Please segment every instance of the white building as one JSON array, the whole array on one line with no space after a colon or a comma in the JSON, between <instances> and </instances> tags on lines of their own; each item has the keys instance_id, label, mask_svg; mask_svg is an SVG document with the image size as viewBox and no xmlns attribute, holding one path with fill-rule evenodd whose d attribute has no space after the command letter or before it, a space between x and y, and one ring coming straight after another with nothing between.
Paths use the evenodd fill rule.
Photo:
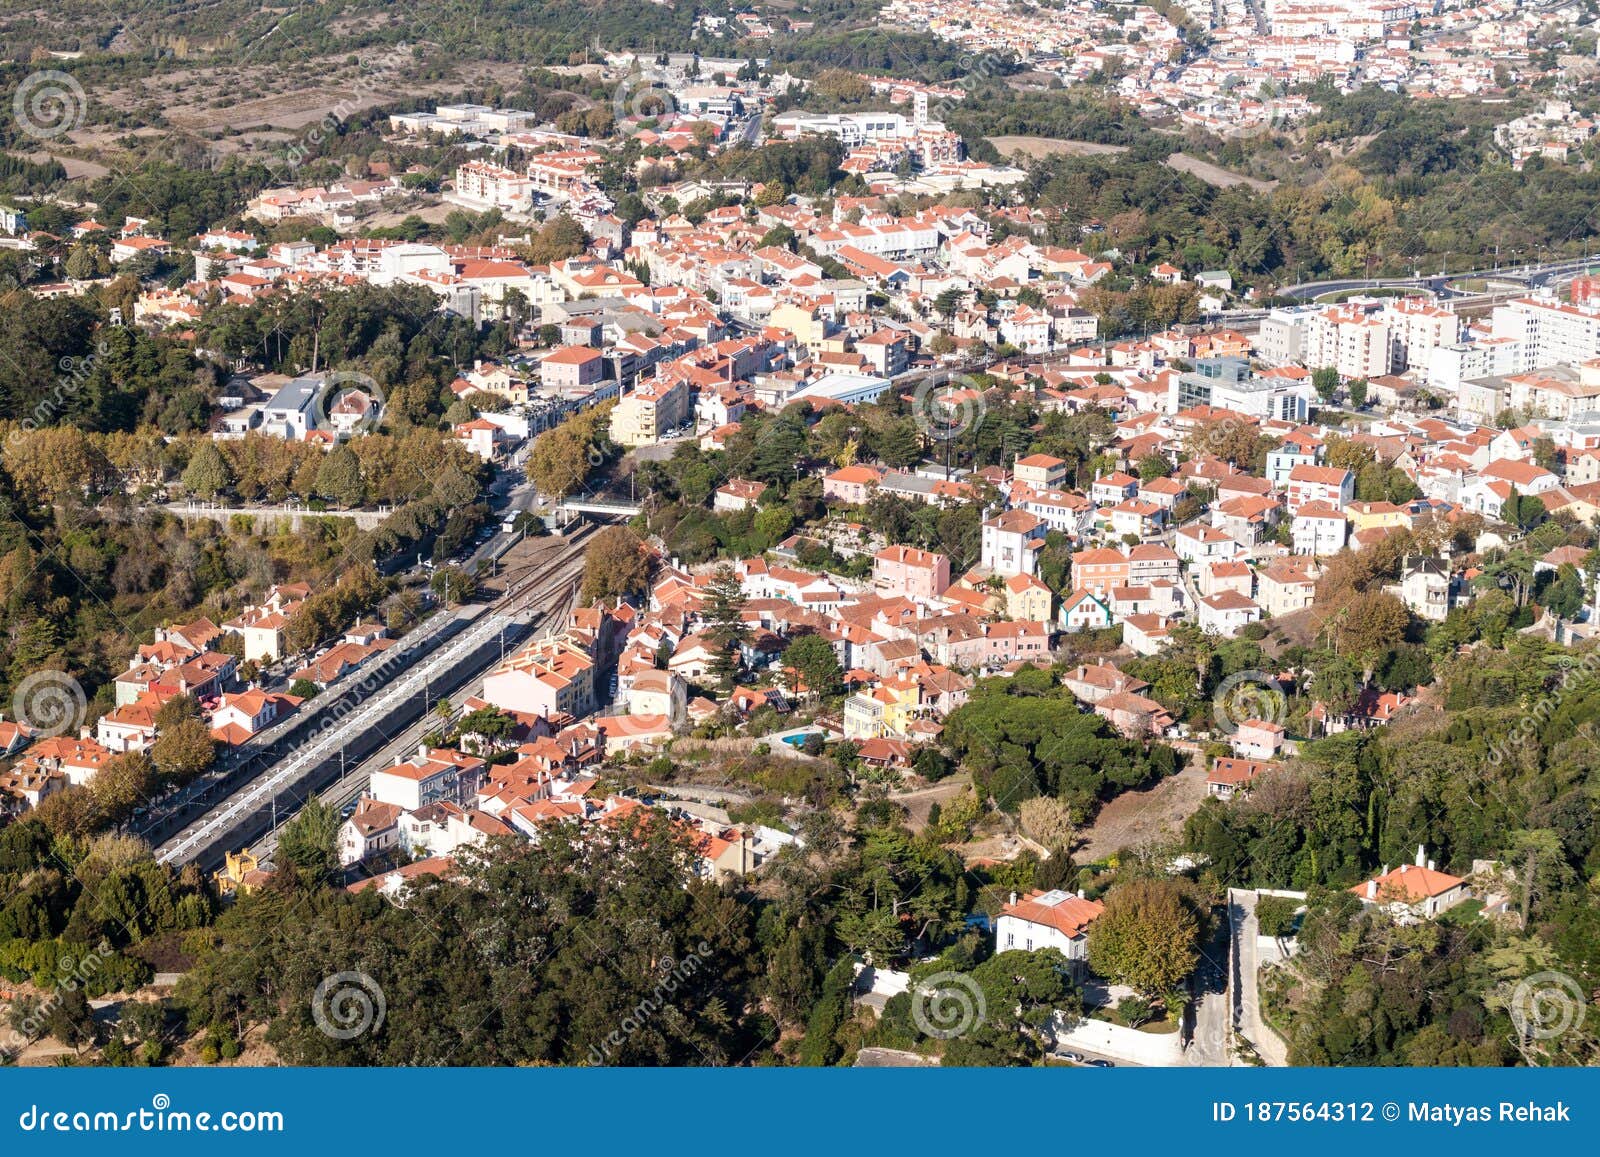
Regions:
<instances>
[{"instance_id":1,"label":"white building","mask_svg":"<svg viewBox=\"0 0 1600 1157\"><path fill-rule=\"evenodd\" d=\"M1085 899L1081 893L1054 890L1034 892L1020 899L1014 892L995 922L995 952L1015 950L1034 951L1050 948L1058 949L1069 961L1084 962L1087 957L1087 932L1090 925L1105 910L1102 903Z\"/></svg>"}]
</instances>

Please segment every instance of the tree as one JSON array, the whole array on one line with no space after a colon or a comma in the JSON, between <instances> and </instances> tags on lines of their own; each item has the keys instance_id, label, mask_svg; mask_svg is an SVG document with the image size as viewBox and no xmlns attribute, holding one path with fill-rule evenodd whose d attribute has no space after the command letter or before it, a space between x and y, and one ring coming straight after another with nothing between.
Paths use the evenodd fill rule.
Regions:
<instances>
[{"instance_id":1,"label":"tree","mask_svg":"<svg viewBox=\"0 0 1600 1157\"><path fill-rule=\"evenodd\" d=\"M164 776L179 782L190 781L210 769L214 761L216 744L204 720L197 717L187 717L163 728L149 751L155 766Z\"/></svg>"},{"instance_id":2,"label":"tree","mask_svg":"<svg viewBox=\"0 0 1600 1157\"><path fill-rule=\"evenodd\" d=\"M65 264L65 271L68 278L77 281L85 281L95 278L98 268L94 253L88 246L80 244L74 247Z\"/></svg>"},{"instance_id":3,"label":"tree","mask_svg":"<svg viewBox=\"0 0 1600 1157\"><path fill-rule=\"evenodd\" d=\"M1402 640L1410 621L1410 614L1404 603L1391 594L1375 589L1355 595L1329 619L1323 631L1339 654L1360 662L1363 667L1362 683L1370 683L1374 669L1382 658Z\"/></svg>"},{"instance_id":4,"label":"tree","mask_svg":"<svg viewBox=\"0 0 1600 1157\"><path fill-rule=\"evenodd\" d=\"M813 633L799 636L791 642L785 653L785 663L796 670L807 692L818 699L830 697L837 689L842 670L833 647L823 635Z\"/></svg>"},{"instance_id":5,"label":"tree","mask_svg":"<svg viewBox=\"0 0 1600 1157\"><path fill-rule=\"evenodd\" d=\"M200 443L193 454L182 476L182 483L189 492L203 498L212 499L233 483L232 473L216 444L208 439Z\"/></svg>"},{"instance_id":6,"label":"tree","mask_svg":"<svg viewBox=\"0 0 1600 1157\"><path fill-rule=\"evenodd\" d=\"M341 821L338 812L316 796L311 796L300 812L280 830L278 842L278 855L297 869L304 876L318 881L328 879L338 867L337 838Z\"/></svg>"},{"instance_id":7,"label":"tree","mask_svg":"<svg viewBox=\"0 0 1600 1157\"><path fill-rule=\"evenodd\" d=\"M953 286L941 291L934 299L934 308L942 316L948 318L952 316L961 309L965 299L965 291Z\"/></svg>"},{"instance_id":8,"label":"tree","mask_svg":"<svg viewBox=\"0 0 1600 1157\"><path fill-rule=\"evenodd\" d=\"M1162 454L1151 454L1139 460L1138 471L1141 481L1147 482L1170 476L1172 472L1171 462Z\"/></svg>"},{"instance_id":9,"label":"tree","mask_svg":"<svg viewBox=\"0 0 1600 1157\"><path fill-rule=\"evenodd\" d=\"M148 799L155 783L155 768L151 757L141 752L128 752L107 761L90 780L88 786L95 803L104 816L117 822L129 815L133 808Z\"/></svg>"},{"instance_id":10,"label":"tree","mask_svg":"<svg viewBox=\"0 0 1600 1157\"><path fill-rule=\"evenodd\" d=\"M1104 910L1089 927L1088 960L1095 973L1127 986L1152 999L1167 999L1193 971L1199 959L1198 939L1201 926L1186 885L1171 878L1133 879L1115 888L1107 897Z\"/></svg>"},{"instance_id":11,"label":"tree","mask_svg":"<svg viewBox=\"0 0 1600 1157\"><path fill-rule=\"evenodd\" d=\"M1356 409L1360 409L1365 406L1370 386L1365 378L1359 378L1352 381L1348 387L1348 394L1351 406Z\"/></svg>"},{"instance_id":12,"label":"tree","mask_svg":"<svg viewBox=\"0 0 1600 1157\"><path fill-rule=\"evenodd\" d=\"M96 1036L96 1025L85 994L81 986L75 985L60 991L50 1011L45 1025L50 1035L76 1051L84 1045L92 1042Z\"/></svg>"},{"instance_id":13,"label":"tree","mask_svg":"<svg viewBox=\"0 0 1600 1157\"><path fill-rule=\"evenodd\" d=\"M615 599L633 595L643 595L648 591L652 568L650 555L641 539L630 529L624 526L610 526L599 531L591 542L585 557L581 599L586 604L602 599Z\"/></svg>"},{"instance_id":14,"label":"tree","mask_svg":"<svg viewBox=\"0 0 1600 1157\"><path fill-rule=\"evenodd\" d=\"M289 694L306 701L316 696L320 690L317 684L309 679L303 678L296 678L289 688Z\"/></svg>"},{"instance_id":15,"label":"tree","mask_svg":"<svg viewBox=\"0 0 1600 1157\"><path fill-rule=\"evenodd\" d=\"M1277 938L1291 935L1294 930L1298 906L1295 900L1285 897L1263 895L1257 901L1256 912L1260 935Z\"/></svg>"},{"instance_id":16,"label":"tree","mask_svg":"<svg viewBox=\"0 0 1600 1157\"><path fill-rule=\"evenodd\" d=\"M340 444L326 454L318 468L316 482L318 492L332 499L342 506L352 507L360 504L364 496L364 489L359 460L348 444Z\"/></svg>"},{"instance_id":17,"label":"tree","mask_svg":"<svg viewBox=\"0 0 1600 1157\"><path fill-rule=\"evenodd\" d=\"M743 612L747 601L738 576L730 565L720 565L706 589L707 599L702 612L713 651L708 667L724 691L731 690L735 678L742 665L742 648L749 636L749 629L743 620Z\"/></svg>"},{"instance_id":18,"label":"tree","mask_svg":"<svg viewBox=\"0 0 1600 1157\"><path fill-rule=\"evenodd\" d=\"M1069 809L1058 800L1048 797L1040 797L1023 801L1019 809L1019 820L1024 834L1056 854L1063 854L1070 850L1076 833L1076 828Z\"/></svg>"},{"instance_id":19,"label":"tree","mask_svg":"<svg viewBox=\"0 0 1600 1157\"><path fill-rule=\"evenodd\" d=\"M1340 382L1340 376L1336 368L1330 367L1321 367L1312 373L1312 384L1319 397L1325 405L1331 403L1338 390Z\"/></svg>"},{"instance_id":20,"label":"tree","mask_svg":"<svg viewBox=\"0 0 1600 1157\"><path fill-rule=\"evenodd\" d=\"M1542 596L1543 602L1552 614L1562 619L1573 620L1584 606L1584 584L1575 567L1565 563L1559 567L1555 580L1549 583Z\"/></svg>"}]
</instances>

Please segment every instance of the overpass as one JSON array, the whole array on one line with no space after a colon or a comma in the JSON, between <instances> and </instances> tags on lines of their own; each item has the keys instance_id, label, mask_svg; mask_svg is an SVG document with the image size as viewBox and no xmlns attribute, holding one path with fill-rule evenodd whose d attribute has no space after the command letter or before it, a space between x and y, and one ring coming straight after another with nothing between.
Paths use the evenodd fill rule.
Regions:
<instances>
[{"instance_id":1,"label":"overpass","mask_svg":"<svg viewBox=\"0 0 1600 1157\"><path fill-rule=\"evenodd\" d=\"M606 517L619 517L630 518L639 515L642 511L642 506L635 502L587 498L562 500L554 509L563 514L579 514Z\"/></svg>"}]
</instances>

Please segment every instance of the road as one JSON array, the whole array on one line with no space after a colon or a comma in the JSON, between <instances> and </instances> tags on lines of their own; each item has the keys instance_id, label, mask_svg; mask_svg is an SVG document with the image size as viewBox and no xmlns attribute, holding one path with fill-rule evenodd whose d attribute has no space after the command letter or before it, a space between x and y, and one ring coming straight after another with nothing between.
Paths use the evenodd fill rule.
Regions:
<instances>
[{"instance_id":1,"label":"road","mask_svg":"<svg viewBox=\"0 0 1600 1157\"><path fill-rule=\"evenodd\" d=\"M385 723L394 734L431 709L435 693L460 684L464 664L473 678L498 659L500 648L520 638L551 605L563 607L582 570L584 546L592 524L585 524L541 570L521 581L492 605L467 607L455 613L458 632L419 662L396 672L393 663L365 675L382 680L379 689L353 703L341 699L320 710L309 733L265 772L255 776L159 846L156 858L165 863L201 862L204 868L220 861L222 851L240 846L271 827L279 801L287 799L291 805L339 774L350 754L359 759L391 737L381 729Z\"/></svg>"},{"instance_id":2,"label":"road","mask_svg":"<svg viewBox=\"0 0 1600 1157\"><path fill-rule=\"evenodd\" d=\"M1531 289L1581 272L1600 261L1600 257L1587 256L1537 265L1443 273L1406 278L1343 279L1310 282L1284 287L1278 291L1280 295L1309 300L1331 294L1390 288L1428 289L1442 298L1461 300L1495 296L1491 293L1465 293L1449 289L1448 283L1468 279L1483 279L1521 282Z\"/></svg>"},{"instance_id":3,"label":"road","mask_svg":"<svg viewBox=\"0 0 1600 1157\"><path fill-rule=\"evenodd\" d=\"M1256 948L1258 926L1255 910L1258 894L1255 890L1229 889L1228 900L1229 933L1232 939L1233 981L1232 1013L1235 1032L1253 1045L1258 1055L1268 1066L1287 1066L1287 1047L1282 1038L1262 1021L1257 981L1259 969Z\"/></svg>"},{"instance_id":4,"label":"road","mask_svg":"<svg viewBox=\"0 0 1600 1157\"><path fill-rule=\"evenodd\" d=\"M1186 1018L1189 1042L1183 1053L1183 1063L1188 1066L1227 1067L1236 1063L1230 1049L1228 971L1229 928L1219 927L1217 933L1202 951L1201 960L1193 976L1194 998Z\"/></svg>"}]
</instances>

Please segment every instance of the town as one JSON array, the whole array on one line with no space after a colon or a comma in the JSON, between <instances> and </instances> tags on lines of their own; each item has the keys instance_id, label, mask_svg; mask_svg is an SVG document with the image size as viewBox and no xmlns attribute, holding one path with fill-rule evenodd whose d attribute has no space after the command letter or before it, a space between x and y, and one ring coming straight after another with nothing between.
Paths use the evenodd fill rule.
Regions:
<instances>
[{"instance_id":1,"label":"town","mask_svg":"<svg viewBox=\"0 0 1600 1157\"><path fill-rule=\"evenodd\" d=\"M1594 1064L1594 998L1593 681L1600 631L1600 225L1565 218L1502 249L1499 233L1426 249L1404 203L1442 192L1410 172L1382 190L1347 161L1420 107L1471 101L1484 182L1589 180L1596 45L1574 4L980 4L890 0L859 33L964 55L967 69L857 63L791 15L692 15L692 51L586 50L515 84L435 86L307 123L150 191L28 160L0 190L0 444L0 621L9 643L0 724L0 960L9 1062L140 1064L663 1064L1185 1066ZM1067 140L998 118L996 85L1117 104L1116 140ZM1245 172L1273 137L1346 151L1309 192ZM320 980L352 976L390 1020L330 1032ZM77 165L88 128L37 138Z\"/></svg>"}]
</instances>

